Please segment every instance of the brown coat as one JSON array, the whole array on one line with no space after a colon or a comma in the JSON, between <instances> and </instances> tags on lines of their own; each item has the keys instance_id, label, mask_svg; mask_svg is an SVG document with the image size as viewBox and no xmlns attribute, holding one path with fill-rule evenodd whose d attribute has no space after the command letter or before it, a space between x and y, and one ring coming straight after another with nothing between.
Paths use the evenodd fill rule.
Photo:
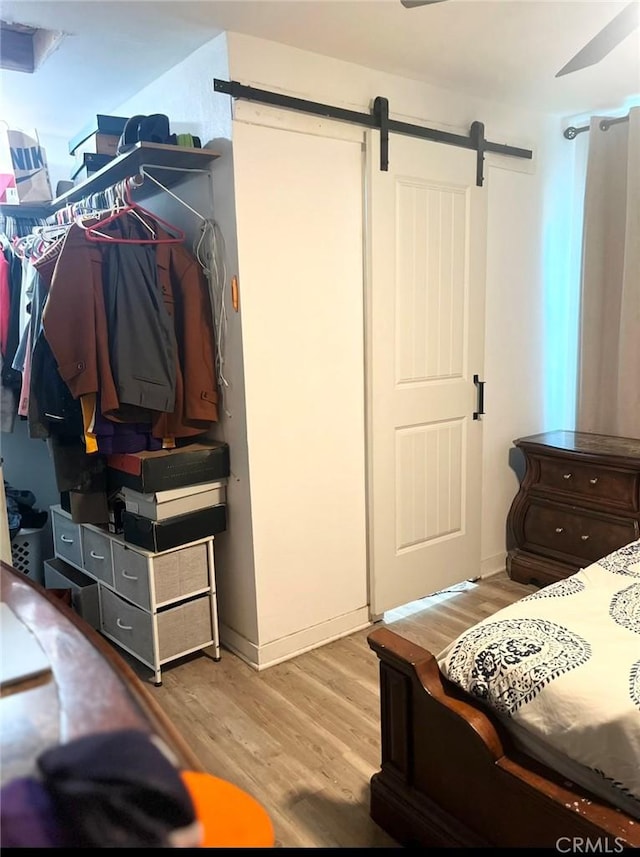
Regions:
<instances>
[{"instance_id":1,"label":"brown coat","mask_svg":"<svg viewBox=\"0 0 640 857\"><path fill-rule=\"evenodd\" d=\"M99 392L102 413L115 421L142 421L131 407L121 409L109 360L109 334L103 289L103 252L108 243L89 241L83 228L74 224L70 228L61 247L43 315L44 333L57 362L59 371L74 397ZM173 320L177 346L176 402L173 413L146 412L153 424L153 434L157 437L185 437L205 432L218 418L214 331L210 296L207 281L197 260L183 244L155 244L159 284L167 311ZM107 228L111 234L118 235L121 227L117 220Z\"/></svg>"}]
</instances>

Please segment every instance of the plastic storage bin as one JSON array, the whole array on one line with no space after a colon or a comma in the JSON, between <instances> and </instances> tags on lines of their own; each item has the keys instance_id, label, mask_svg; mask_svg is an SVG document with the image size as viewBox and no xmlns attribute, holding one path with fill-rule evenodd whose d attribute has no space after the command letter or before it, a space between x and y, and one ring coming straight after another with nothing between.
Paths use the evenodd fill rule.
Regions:
<instances>
[{"instance_id":1,"label":"plastic storage bin","mask_svg":"<svg viewBox=\"0 0 640 857\"><path fill-rule=\"evenodd\" d=\"M11 543L12 565L33 580L44 585L43 546L43 536L44 528L37 529L31 528L22 528Z\"/></svg>"}]
</instances>

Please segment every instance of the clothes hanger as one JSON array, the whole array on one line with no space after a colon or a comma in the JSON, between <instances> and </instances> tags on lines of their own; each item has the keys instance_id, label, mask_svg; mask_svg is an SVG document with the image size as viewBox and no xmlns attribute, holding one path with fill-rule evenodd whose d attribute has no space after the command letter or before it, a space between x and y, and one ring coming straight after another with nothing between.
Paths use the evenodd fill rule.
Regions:
<instances>
[{"instance_id":1,"label":"clothes hanger","mask_svg":"<svg viewBox=\"0 0 640 857\"><path fill-rule=\"evenodd\" d=\"M99 236L106 241L116 241L117 237L97 230L95 221L107 222L108 216L114 216L125 211L127 204L124 199L123 182L118 182L115 186L108 188L101 192L93 194L79 202L72 204L72 210L74 214L74 223L86 232L91 228L95 236ZM153 230L138 216L139 219L148 229L155 238ZM84 225L87 220L94 221L88 225ZM92 240L98 240L94 236Z\"/></svg>"},{"instance_id":2,"label":"clothes hanger","mask_svg":"<svg viewBox=\"0 0 640 857\"><path fill-rule=\"evenodd\" d=\"M87 239L96 242L112 241L118 243L145 244L174 244L183 243L185 239L185 233L174 225L169 223L131 199L130 187L131 181L126 179L122 184L122 198L125 203L123 207L111 212L108 216L88 226L76 221L85 231ZM147 228L151 228L149 224L144 222L141 215L146 215L151 218L154 225L162 225L176 237L159 238L155 236L149 239L129 238L120 238L107 235L99 231L111 223L131 213L142 221Z\"/></svg>"}]
</instances>

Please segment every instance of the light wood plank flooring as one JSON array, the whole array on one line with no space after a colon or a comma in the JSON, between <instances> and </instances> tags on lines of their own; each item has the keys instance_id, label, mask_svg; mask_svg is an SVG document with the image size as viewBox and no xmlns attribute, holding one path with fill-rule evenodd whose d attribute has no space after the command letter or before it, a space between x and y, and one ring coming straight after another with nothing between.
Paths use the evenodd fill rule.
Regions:
<instances>
[{"instance_id":1,"label":"light wood plank flooring","mask_svg":"<svg viewBox=\"0 0 640 857\"><path fill-rule=\"evenodd\" d=\"M163 686L149 688L210 773L233 782L260 801L272 818L279 847L393 847L397 844L368 818L369 778L379 768L379 738L378 660L366 643L373 626L258 673L226 649L217 664L201 653L163 668ZM385 616L384 624L436 654L463 630L535 589L515 582L502 573L475 584L463 584L441 594L436 594Z\"/></svg>"}]
</instances>

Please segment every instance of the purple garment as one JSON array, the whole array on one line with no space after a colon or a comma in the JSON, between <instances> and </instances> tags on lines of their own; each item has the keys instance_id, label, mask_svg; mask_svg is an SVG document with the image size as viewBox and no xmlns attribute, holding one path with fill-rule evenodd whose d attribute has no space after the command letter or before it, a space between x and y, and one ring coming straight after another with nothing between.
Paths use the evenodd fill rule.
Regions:
<instances>
[{"instance_id":1,"label":"purple garment","mask_svg":"<svg viewBox=\"0 0 640 857\"><path fill-rule=\"evenodd\" d=\"M7 783L0 791L0 848L20 847L35 848L68 847L72 845L58 820L52 798L47 789L41 782L33 778L20 778Z\"/></svg>"},{"instance_id":2,"label":"purple garment","mask_svg":"<svg viewBox=\"0 0 640 857\"><path fill-rule=\"evenodd\" d=\"M160 439L153 437L150 424L140 423L116 423L105 418L97 407L96 409L94 427L99 453L104 455L134 453L147 450L152 451L162 449L162 443Z\"/></svg>"}]
</instances>

